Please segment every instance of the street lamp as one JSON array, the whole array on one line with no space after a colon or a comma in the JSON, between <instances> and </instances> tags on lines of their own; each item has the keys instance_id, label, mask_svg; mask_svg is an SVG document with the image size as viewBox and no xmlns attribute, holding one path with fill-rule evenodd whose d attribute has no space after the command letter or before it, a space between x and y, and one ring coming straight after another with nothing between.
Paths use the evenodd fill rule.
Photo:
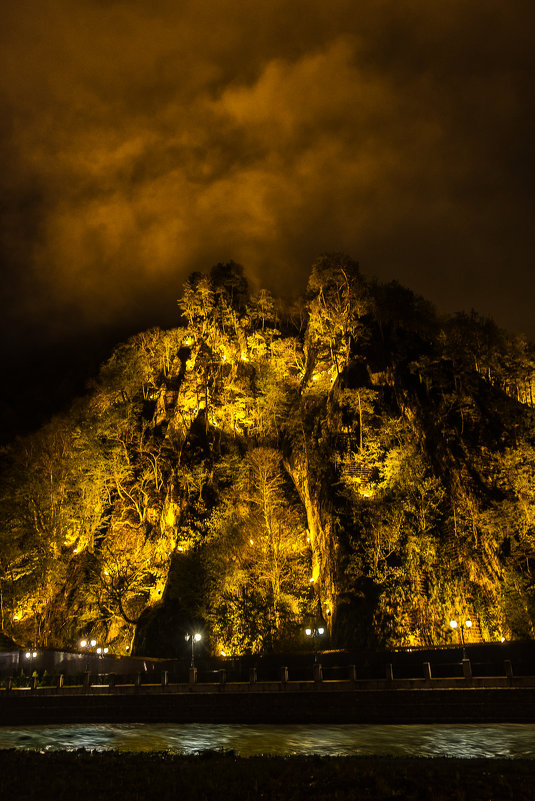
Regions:
<instances>
[{"instance_id":1,"label":"street lamp","mask_svg":"<svg viewBox=\"0 0 535 801\"><path fill-rule=\"evenodd\" d=\"M34 660L37 656L37 652L35 651L27 651L25 654L25 658L30 661L30 665L29 672L30 670L30 675L32 678L34 674L34 670L33 668L34 664Z\"/></svg>"},{"instance_id":2,"label":"street lamp","mask_svg":"<svg viewBox=\"0 0 535 801\"><path fill-rule=\"evenodd\" d=\"M460 628L461 640L463 652L463 659L466 659L467 657L464 634L464 628L470 629L472 626L472 620L468 619L463 623L458 624L456 620L452 619L450 622L450 627L455 631L458 627Z\"/></svg>"},{"instance_id":3,"label":"street lamp","mask_svg":"<svg viewBox=\"0 0 535 801\"><path fill-rule=\"evenodd\" d=\"M325 632L324 627L316 627L310 628L305 629L305 633L307 637L312 637L313 642L314 656L314 662L317 662L317 645L316 641L318 636L322 636Z\"/></svg>"},{"instance_id":4,"label":"street lamp","mask_svg":"<svg viewBox=\"0 0 535 801\"><path fill-rule=\"evenodd\" d=\"M185 641L191 641L191 667L194 668L194 648L195 642L199 642L202 638L202 636L199 632L194 634L185 634Z\"/></svg>"}]
</instances>

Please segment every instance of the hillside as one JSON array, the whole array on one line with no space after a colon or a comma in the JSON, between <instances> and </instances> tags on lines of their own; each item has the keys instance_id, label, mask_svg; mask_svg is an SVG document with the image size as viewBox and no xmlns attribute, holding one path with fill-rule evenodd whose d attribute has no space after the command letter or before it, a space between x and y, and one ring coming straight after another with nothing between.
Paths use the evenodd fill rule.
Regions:
<instances>
[{"instance_id":1,"label":"hillside","mask_svg":"<svg viewBox=\"0 0 535 801\"><path fill-rule=\"evenodd\" d=\"M385 285L365 279L355 262L343 255L327 255L313 264L305 298L289 308L263 290L251 295L241 267L231 262L191 276L181 292L176 329L144 331L117 348L86 396L34 434L16 441L3 455L0 542L1 630L19 643L67 647L91 637L115 653L180 654L188 647L183 635L200 627L210 652L231 654L300 647L305 625L325 625L332 646L387 646L443 643L459 636L448 627L450 618L474 620L471 636L487 639L533 637L535 614L535 350L531 344L473 313L440 317L429 303L396 283Z\"/></svg>"}]
</instances>

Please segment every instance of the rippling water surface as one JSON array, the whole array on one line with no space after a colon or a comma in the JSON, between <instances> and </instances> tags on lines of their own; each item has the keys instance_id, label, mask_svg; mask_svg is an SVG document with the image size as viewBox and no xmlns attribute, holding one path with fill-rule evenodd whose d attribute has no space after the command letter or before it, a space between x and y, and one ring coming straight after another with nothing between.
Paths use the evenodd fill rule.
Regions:
<instances>
[{"instance_id":1,"label":"rippling water surface","mask_svg":"<svg viewBox=\"0 0 535 801\"><path fill-rule=\"evenodd\" d=\"M535 758L535 726L511 724L491 725L253 725L199 724L97 724L91 725L34 726L0 729L0 748L26 748L43 750L78 749L133 751L166 751L182 754L193 754L208 750L231 750L244 757L263 754L284 755L378 755L475 758L486 757Z\"/></svg>"}]
</instances>

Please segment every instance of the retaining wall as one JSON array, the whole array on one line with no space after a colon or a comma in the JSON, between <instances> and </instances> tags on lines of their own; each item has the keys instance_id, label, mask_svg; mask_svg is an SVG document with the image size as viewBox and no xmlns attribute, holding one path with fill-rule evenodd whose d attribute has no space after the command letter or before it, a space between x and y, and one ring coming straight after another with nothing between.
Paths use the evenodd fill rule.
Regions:
<instances>
[{"instance_id":1,"label":"retaining wall","mask_svg":"<svg viewBox=\"0 0 535 801\"><path fill-rule=\"evenodd\" d=\"M402 683L371 687L341 682L290 682L232 685L155 685L142 688L135 686L82 688L20 690L0 691L0 726L41 724L145 722L192 723L496 723L535 723L535 679L530 685L488 686L469 684L444 687L430 685Z\"/></svg>"}]
</instances>

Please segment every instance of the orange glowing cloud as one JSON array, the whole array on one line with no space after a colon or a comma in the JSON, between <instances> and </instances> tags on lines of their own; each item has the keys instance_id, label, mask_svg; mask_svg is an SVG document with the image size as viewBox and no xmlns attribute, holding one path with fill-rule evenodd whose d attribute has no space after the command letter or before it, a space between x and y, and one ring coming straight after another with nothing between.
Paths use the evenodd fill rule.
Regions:
<instances>
[{"instance_id":1,"label":"orange glowing cloud","mask_svg":"<svg viewBox=\"0 0 535 801\"><path fill-rule=\"evenodd\" d=\"M521 0L524 17L496 2L414 2L403 8L393 2L256 2L117 2L45 0L6 7L0 39L0 99L6 125L2 135L4 210L1 249L20 315L41 313L61 331L76 319L88 327L129 320L151 305L153 316L170 325L180 284L189 272L232 258L244 264L252 280L280 292L301 291L312 260L324 250L346 250L386 281L394 277L453 309L474 305L489 313L502 308L504 324L529 302L532 194L523 162L532 150L527 114L533 53L526 31L531 5ZM512 316L502 304L515 285L517 312Z\"/></svg>"}]
</instances>

